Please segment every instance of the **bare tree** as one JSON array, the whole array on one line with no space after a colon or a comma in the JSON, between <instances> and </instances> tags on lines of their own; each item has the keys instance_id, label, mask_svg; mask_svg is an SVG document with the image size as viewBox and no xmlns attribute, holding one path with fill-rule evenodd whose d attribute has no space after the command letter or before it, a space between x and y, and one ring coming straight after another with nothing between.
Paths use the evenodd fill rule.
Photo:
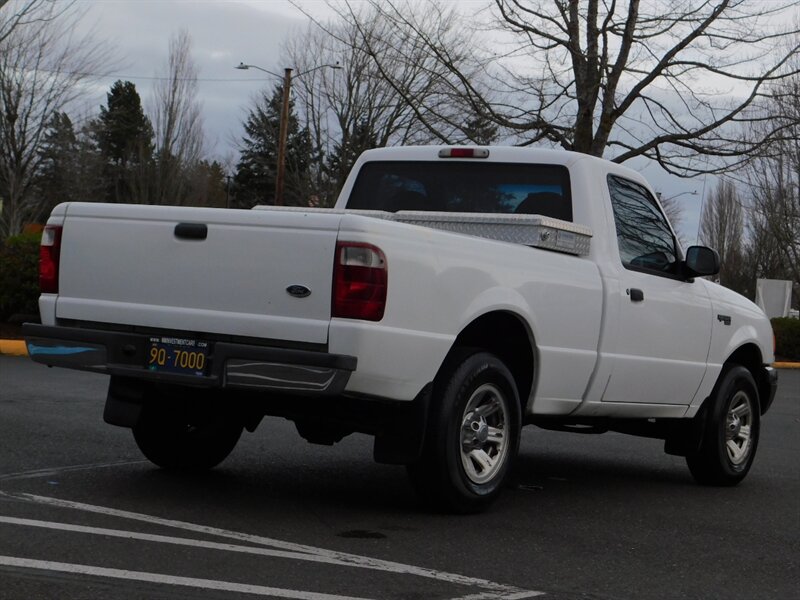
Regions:
<instances>
[{"instance_id":1,"label":"bare tree","mask_svg":"<svg viewBox=\"0 0 800 600\"><path fill-rule=\"evenodd\" d=\"M71 9L74 4L74 0L61 0L56 4L57 0L20 0L14 1L0 0L0 38L0 43L4 40L18 27L24 27L36 23L42 23L51 21Z\"/></svg>"},{"instance_id":2,"label":"bare tree","mask_svg":"<svg viewBox=\"0 0 800 600\"><path fill-rule=\"evenodd\" d=\"M183 204L188 200L191 190L189 173L195 169L202 158L204 137L200 107L197 97L197 68L191 56L191 38L186 30L181 30L170 39L167 75L156 84L154 94L154 109L152 119L154 125L156 169L155 184L155 202L161 204Z\"/></svg>"},{"instance_id":3,"label":"bare tree","mask_svg":"<svg viewBox=\"0 0 800 600\"><path fill-rule=\"evenodd\" d=\"M778 88L772 99L789 123L780 139L774 140L756 157L752 160L746 173L751 193L751 237L756 259L756 276L769 278L790 279L796 283L800 282L800 127L797 123L800 113L800 76ZM795 303L800 304L800 291L795 287Z\"/></svg>"},{"instance_id":4,"label":"bare tree","mask_svg":"<svg viewBox=\"0 0 800 600\"><path fill-rule=\"evenodd\" d=\"M788 61L800 48L793 38L798 27L783 27L797 11L797 1L708 0L663 2L659 0L494 0L490 36L483 35L445 3L398 0L367 0L370 7L387 24L391 39L371 39L364 13L349 2L335 4L341 16L357 26L362 33L359 43L372 57L399 97L409 104L437 138L445 142L456 142L465 131L452 107L467 105L470 111L494 123L507 138L519 144L548 143L621 162L640 156L655 160L668 172L685 176L731 169L762 147L765 141L742 137L740 125L756 121L767 126L767 138L779 133L784 125L773 123L768 116L748 109L764 104L765 87L799 72ZM439 94L421 99L384 65L384 48L390 45L410 59L409 45L416 50L421 43L426 51L430 77L437 79Z\"/></svg>"},{"instance_id":5,"label":"bare tree","mask_svg":"<svg viewBox=\"0 0 800 600\"><path fill-rule=\"evenodd\" d=\"M423 106L432 96L437 80L429 75L437 66L420 39L400 40L376 8L368 7L358 13L358 18L327 23L312 23L304 33L288 42L284 50L284 61L306 75L296 78L293 89L299 113L309 128L320 166L317 176L330 179L332 190L328 190L328 196L340 187L359 153L368 148L407 143L426 143L437 139L420 120L407 100L396 93L395 86L400 86L412 97L417 106ZM372 52L380 52L382 60L378 63L373 59ZM341 69L335 70L316 67L335 64Z\"/></svg>"},{"instance_id":6,"label":"bare tree","mask_svg":"<svg viewBox=\"0 0 800 600\"><path fill-rule=\"evenodd\" d=\"M56 112L62 110L86 91L81 85L108 62L109 51L105 46L95 42L91 36L76 37L74 25L82 14L73 8L66 11L54 3L42 2L31 8L23 20L14 20L19 13L7 9L18 5L14 3L0 10L0 29L9 32L0 43L0 198L2 205L0 216L0 237L18 233L26 222L41 220L43 206L34 193L35 176L42 158L40 152L49 121ZM13 22L10 26L5 20L10 17Z\"/></svg>"},{"instance_id":7,"label":"bare tree","mask_svg":"<svg viewBox=\"0 0 800 600\"><path fill-rule=\"evenodd\" d=\"M750 295L754 292L755 279L745 259L745 212L741 198L733 182L728 179L721 179L704 204L700 222L700 242L714 248L719 252L721 263L719 278L721 284L743 294Z\"/></svg>"}]
</instances>

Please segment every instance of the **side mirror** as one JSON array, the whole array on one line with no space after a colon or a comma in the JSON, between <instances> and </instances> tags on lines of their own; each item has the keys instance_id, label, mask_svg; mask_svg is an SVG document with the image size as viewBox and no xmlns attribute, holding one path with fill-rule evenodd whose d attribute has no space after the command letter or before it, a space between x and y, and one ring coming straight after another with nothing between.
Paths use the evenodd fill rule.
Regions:
<instances>
[{"instance_id":1,"label":"side mirror","mask_svg":"<svg viewBox=\"0 0 800 600\"><path fill-rule=\"evenodd\" d=\"M710 276L719 273L720 269L720 258L717 250L702 246L692 246L687 249L685 263L686 269L690 276Z\"/></svg>"}]
</instances>

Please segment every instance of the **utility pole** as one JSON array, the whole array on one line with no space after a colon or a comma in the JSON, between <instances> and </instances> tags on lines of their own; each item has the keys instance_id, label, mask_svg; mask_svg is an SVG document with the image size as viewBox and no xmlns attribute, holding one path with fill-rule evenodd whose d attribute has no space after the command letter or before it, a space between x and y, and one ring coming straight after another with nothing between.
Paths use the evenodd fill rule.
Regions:
<instances>
[{"instance_id":1,"label":"utility pole","mask_svg":"<svg viewBox=\"0 0 800 600\"><path fill-rule=\"evenodd\" d=\"M280 206L284 205L284 189L285 171L286 151L288 132L290 93L292 74L292 68L285 68L283 87L283 97L280 122L279 134L278 157L277 171L275 185L275 205Z\"/></svg>"},{"instance_id":2,"label":"utility pole","mask_svg":"<svg viewBox=\"0 0 800 600\"><path fill-rule=\"evenodd\" d=\"M276 178L275 183L275 192L274 205L284 205L285 169L287 140L288 136L290 94L293 68L285 68L283 87L283 94L280 121ZM280 75L261 67L240 62L235 68L241 70L246 70L253 68L276 77ZM343 68L337 64L327 64L314 67L302 72L296 76L299 77L322 68L330 68L336 70Z\"/></svg>"}]
</instances>

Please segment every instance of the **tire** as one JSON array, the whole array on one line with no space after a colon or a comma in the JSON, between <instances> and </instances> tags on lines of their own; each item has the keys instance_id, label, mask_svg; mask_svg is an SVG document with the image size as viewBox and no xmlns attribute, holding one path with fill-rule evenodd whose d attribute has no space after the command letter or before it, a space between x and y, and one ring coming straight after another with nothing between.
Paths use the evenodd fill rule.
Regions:
<instances>
[{"instance_id":1,"label":"tire","mask_svg":"<svg viewBox=\"0 0 800 600\"><path fill-rule=\"evenodd\" d=\"M222 414L211 405L200 404L190 409L182 402L177 404L151 403L145 405L138 423L132 428L135 441L146 458L158 466L166 469L185 470L206 470L214 467L223 461L231 452L240 438L243 426L240 421Z\"/></svg>"},{"instance_id":2,"label":"tire","mask_svg":"<svg viewBox=\"0 0 800 600\"><path fill-rule=\"evenodd\" d=\"M472 513L484 510L498 497L509 474L519 447L521 414L519 396L513 377L505 365L493 354L472 350L457 353L445 366L434 384L431 412L421 458L407 467L413 485L420 496L436 508L458 513Z\"/></svg>"},{"instance_id":3,"label":"tire","mask_svg":"<svg viewBox=\"0 0 800 600\"><path fill-rule=\"evenodd\" d=\"M687 455L686 461L692 475L697 482L704 485L731 486L738 484L748 473L756 454L760 429L760 404L756 385L750 372L742 366L732 365L725 367L712 393L701 443L698 450Z\"/></svg>"}]
</instances>

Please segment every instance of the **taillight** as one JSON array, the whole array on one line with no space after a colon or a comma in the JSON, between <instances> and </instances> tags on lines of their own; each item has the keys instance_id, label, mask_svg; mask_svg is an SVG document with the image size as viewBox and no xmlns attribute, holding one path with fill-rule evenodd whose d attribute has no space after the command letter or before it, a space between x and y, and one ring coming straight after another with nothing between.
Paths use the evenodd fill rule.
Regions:
<instances>
[{"instance_id":1,"label":"taillight","mask_svg":"<svg viewBox=\"0 0 800 600\"><path fill-rule=\"evenodd\" d=\"M337 242L334 269L332 303L332 317L379 321L383 318L386 301L388 273L385 255L379 248L369 244L353 242Z\"/></svg>"},{"instance_id":2,"label":"taillight","mask_svg":"<svg viewBox=\"0 0 800 600\"><path fill-rule=\"evenodd\" d=\"M43 293L58 293L58 282L60 251L62 228L61 226L48 226L44 227L40 248L39 275L40 291Z\"/></svg>"}]
</instances>

